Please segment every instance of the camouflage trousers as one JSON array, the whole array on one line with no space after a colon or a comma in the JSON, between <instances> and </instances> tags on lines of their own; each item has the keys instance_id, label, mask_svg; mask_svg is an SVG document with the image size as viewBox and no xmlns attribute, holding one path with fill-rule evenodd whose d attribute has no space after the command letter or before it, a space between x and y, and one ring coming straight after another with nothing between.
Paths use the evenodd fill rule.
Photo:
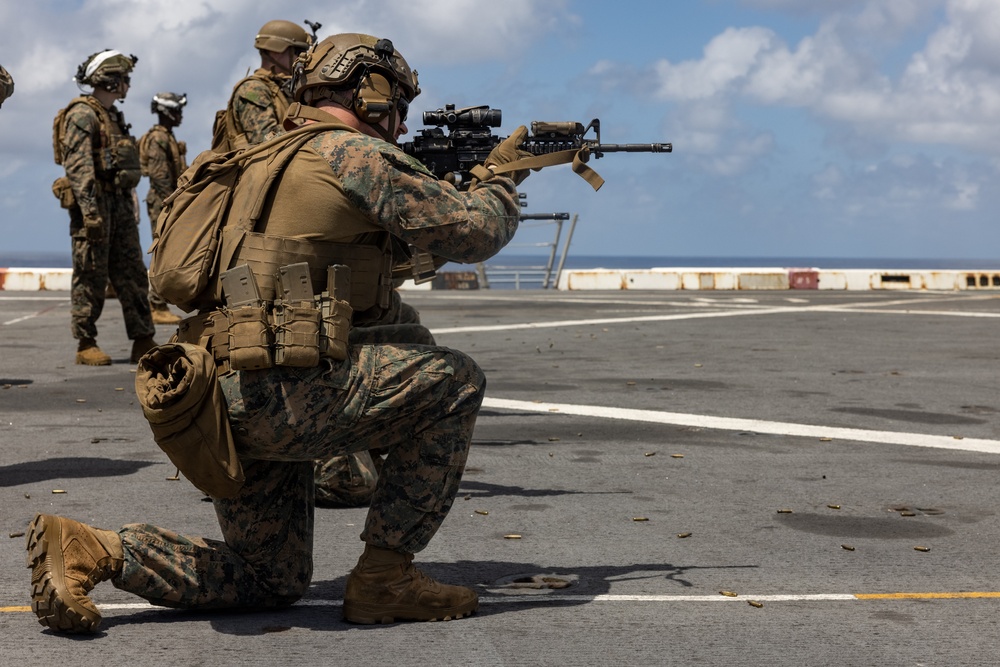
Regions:
<instances>
[{"instance_id":1,"label":"camouflage trousers","mask_svg":"<svg viewBox=\"0 0 1000 667\"><path fill-rule=\"evenodd\" d=\"M146 200L148 216L151 224L152 232L155 234L156 221L162 209L162 201L151 188ZM150 283L148 290L148 300L151 308L158 310L166 309L169 307L166 301L155 290Z\"/></svg>"},{"instance_id":2,"label":"camouflage trousers","mask_svg":"<svg viewBox=\"0 0 1000 667\"><path fill-rule=\"evenodd\" d=\"M315 467L315 481L316 505L322 507L358 507L368 505L375 490L378 474L385 452L378 443L371 443L370 450L338 455L317 461ZM353 328L350 333L350 344L378 345L396 343L427 345L436 345L430 330L420 324L419 311L402 301L398 292L393 290L391 307L378 322L371 325Z\"/></svg>"},{"instance_id":3,"label":"camouflage trousers","mask_svg":"<svg viewBox=\"0 0 1000 667\"><path fill-rule=\"evenodd\" d=\"M124 566L114 585L159 605L192 608L270 607L291 604L307 591L312 571L314 504L313 461L339 453L349 453L379 442L388 450L360 539L375 546L413 553L424 549L450 510L459 487L486 379L472 358L447 348L413 345L351 346L349 360L308 369L281 368L227 373L220 380L247 482L235 498L213 500L224 541L190 538L146 524L129 525L120 530L125 554Z\"/></svg>"},{"instance_id":4,"label":"camouflage trousers","mask_svg":"<svg viewBox=\"0 0 1000 667\"><path fill-rule=\"evenodd\" d=\"M109 194L101 197L102 213L105 222L104 237L99 240L88 240L83 229L83 219L79 208L70 209L72 243L71 326L74 339L95 339L98 332L96 323L103 311L107 286L110 280L122 308L128 338L132 340L154 335L155 331L148 301L148 278L140 244L134 195L130 193Z\"/></svg>"}]
</instances>

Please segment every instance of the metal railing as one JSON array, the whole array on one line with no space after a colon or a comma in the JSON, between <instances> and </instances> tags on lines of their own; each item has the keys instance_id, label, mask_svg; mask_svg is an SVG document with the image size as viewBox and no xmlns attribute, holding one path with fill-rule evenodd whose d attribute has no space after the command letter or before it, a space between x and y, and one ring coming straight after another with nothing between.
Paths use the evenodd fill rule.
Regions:
<instances>
[{"instance_id":1,"label":"metal railing","mask_svg":"<svg viewBox=\"0 0 1000 667\"><path fill-rule=\"evenodd\" d=\"M554 239L548 242L509 244L507 248L548 248L549 252L545 263L540 265L526 265L510 266L489 264L484 262L478 263L476 269L481 288L489 288L494 285L523 290L526 286L544 289L556 288L563 268L578 218L578 214L573 214L561 251L559 246L563 230L563 223L571 219L568 212L554 213L521 214L520 221L536 221L541 223L532 227L539 228L550 224L555 226Z\"/></svg>"}]
</instances>

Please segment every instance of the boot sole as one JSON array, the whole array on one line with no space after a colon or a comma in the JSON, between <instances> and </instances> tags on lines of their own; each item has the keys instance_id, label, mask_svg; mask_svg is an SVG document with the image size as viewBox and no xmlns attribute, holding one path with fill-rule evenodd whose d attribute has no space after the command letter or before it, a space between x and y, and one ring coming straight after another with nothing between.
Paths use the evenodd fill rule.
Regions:
<instances>
[{"instance_id":1,"label":"boot sole","mask_svg":"<svg viewBox=\"0 0 1000 667\"><path fill-rule=\"evenodd\" d=\"M81 633L96 631L101 622L100 614L79 605L73 597L67 593L64 575L65 569L61 547L62 539L60 521L54 516L39 514L30 525L26 541L27 551L27 567L33 570L43 564L45 569L39 581L32 584L32 610L38 618L40 624L60 632Z\"/></svg>"},{"instance_id":2,"label":"boot sole","mask_svg":"<svg viewBox=\"0 0 1000 667\"><path fill-rule=\"evenodd\" d=\"M412 607L400 606L376 606L359 603L352 603L345 600L343 607L343 620L353 623L369 625L374 624L384 624L402 621L413 621L430 622L455 620L470 616L478 609L478 598L466 604L446 609L423 612Z\"/></svg>"},{"instance_id":3,"label":"boot sole","mask_svg":"<svg viewBox=\"0 0 1000 667\"><path fill-rule=\"evenodd\" d=\"M75 362L78 365L103 366L107 366L112 364L110 357L105 360L96 361L88 361L84 359L77 355Z\"/></svg>"}]
</instances>

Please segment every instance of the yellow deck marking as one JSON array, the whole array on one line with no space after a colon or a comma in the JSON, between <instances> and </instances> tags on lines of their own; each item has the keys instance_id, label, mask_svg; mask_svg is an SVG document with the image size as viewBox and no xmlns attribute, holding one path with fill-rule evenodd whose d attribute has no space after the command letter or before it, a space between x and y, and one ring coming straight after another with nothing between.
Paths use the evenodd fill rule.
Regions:
<instances>
[{"instance_id":1,"label":"yellow deck marking","mask_svg":"<svg viewBox=\"0 0 1000 667\"><path fill-rule=\"evenodd\" d=\"M895 593L873 594L855 594L856 598L863 600L909 599L961 599L984 598L1000 598L1000 592L925 592L921 593L915 592L913 593Z\"/></svg>"},{"instance_id":2,"label":"yellow deck marking","mask_svg":"<svg viewBox=\"0 0 1000 667\"><path fill-rule=\"evenodd\" d=\"M791 602L804 601L808 602L893 601L931 599L1000 599L1000 592L982 591L978 592L907 592L885 593L769 594L742 593L737 597L727 597L716 594L706 595L663 595L651 594L629 595L603 594L588 595L556 594L539 596L503 595L486 595L479 600L484 604L537 604L543 600L582 603L639 603L744 602L748 599L764 602ZM99 604L100 611L123 611L168 610L145 602ZM338 607L342 605L342 600L316 599L307 599L298 601L294 607ZM24 613L32 611L30 606L0 606L0 613Z\"/></svg>"}]
</instances>

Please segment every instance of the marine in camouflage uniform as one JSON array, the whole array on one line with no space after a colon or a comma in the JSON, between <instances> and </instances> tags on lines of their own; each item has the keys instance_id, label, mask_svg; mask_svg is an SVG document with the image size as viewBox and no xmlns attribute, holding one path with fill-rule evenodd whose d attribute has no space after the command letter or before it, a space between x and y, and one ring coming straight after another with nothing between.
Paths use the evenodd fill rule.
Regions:
<instances>
[{"instance_id":1,"label":"marine in camouflage uniform","mask_svg":"<svg viewBox=\"0 0 1000 667\"><path fill-rule=\"evenodd\" d=\"M290 104L285 92L291 73L292 59L311 44L310 36L299 26L287 21L276 20L267 22L258 32L254 40L262 59L261 67L236 85L227 109L232 127L228 145L232 148L259 144L282 130L281 123ZM316 503L322 507L360 507L368 504L374 492L381 460L379 453L363 450L316 461L315 465ZM398 293L394 293L394 305L376 322L370 324L378 329L360 328L352 329L352 341L434 343L427 329L418 333L408 327L391 329L386 327L419 323L419 317L413 308L400 302Z\"/></svg>"},{"instance_id":2,"label":"marine in camouflage uniform","mask_svg":"<svg viewBox=\"0 0 1000 667\"><path fill-rule=\"evenodd\" d=\"M136 60L114 51L104 51L92 56L80 66L76 79L78 84L94 86L94 94L74 99L54 128L57 159L65 168L65 189L71 192L69 209L73 268L71 294L72 335L78 340L76 364L109 365L112 359L96 346L97 322L103 311L106 289L110 281L121 303L128 337L133 341L131 359L133 363L156 343L152 339L155 332L147 299L148 279L138 232L138 213L135 189L139 179L138 152L123 115L114 105L114 101L125 98L129 84L129 74Z\"/></svg>"},{"instance_id":3,"label":"marine in camouflage uniform","mask_svg":"<svg viewBox=\"0 0 1000 667\"><path fill-rule=\"evenodd\" d=\"M7 70L0 64L0 107L4 101L12 96L14 92L14 83L13 79Z\"/></svg>"},{"instance_id":4,"label":"marine in camouflage uniform","mask_svg":"<svg viewBox=\"0 0 1000 667\"><path fill-rule=\"evenodd\" d=\"M220 146L213 143L213 149L233 149L257 144L282 130L281 123L290 102L286 93L290 82L292 65L296 57L305 51L311 44L311 37L299 26L289 21L273 20L264 24L255 37L255 45L261 57L261 66L250 75L237 83L228 103L224 120L227 144Z\"/></svg>"},{"instance_id":5,"label":"marine in camouflage uniform","mask_svg":"<svg viewBox=\"0 0 1000 667\"><path fill-rule=\"evenodd\" d=\"M186 157L186 144L177 140L172 130L182 122L183 107L187 104L186 95L163 91L153 96L151 103L151 111L158 115L158 123L140 138L138 145L142 172L149 180L149 188L146 198L147 212L155 235L155 223L162 209L164 200L175 190L178 178L187 168ZM181 319L170 311L167 302L150 286L148 294L154 324L177 324Z\"/></svg>"},{"instance_id":6,"label":"marine in camouflage uniform","mask_svg":"<svg viewBox=\"0 0 1000 667\"><path fill-rule=\"evenodd\" d=\"M312 576L314 502L313 461L381 442L388 450L361 537L367 546L345 584L344 619L360 623L461 618L478 608L478 597L471 589L437 583L412 566L413 554L423 550L440 526L457 495L485 385L483 372L467 354L437 346L399 343L358 344L353 341L343 362L325 358L316 367L228 371L218 378L246 481L233 498L213 498L224 541L189 537L148 524L130 524L116 532L99 530L65 518L39 514L28 531L28 565L33 569L33 608L42 624L63 632L95 631L101 616L85 593L104 579L157 605L195 609L268 608L292 604L306 592ZM520 211L516 188L527 172L489 178L470 191L456 190L394 144L405 129L405 104L419 92L415 75L391 46L368 36L349 34L326 38L309 58L297 97L304 103L299 120L335 122L336 127L311 136L289 163L269 201L267 215L258 226L264 237L359 245L385 235L450 260L471 263L491 257L511 239L518 226ZM327 91L324 63L335 62L360 43L366 57L360 61L394 79L388 116L363 119L336 102L336 94L365 95L368 89L353 86ZM503 164L527 155L517 148L527 134L523 126L493 151L485 165ZM249 260L248 237L230 266ZM345 87L356 70L345 69L332 83Z\"/></svg>"},{"instance_id":7,"label":"marine in camouflage uniform","mask_svg":"<svg viewBox=\"0 0 1000 667\"><path fill-rule=\"evenodd\" d=\"M281 88L288 81L289 77L261 68L235 87L231 104L238 128L245 137L248 146L260 143L280 130L282 117L289 104L288 100Z\"/></svg>"}]
</instances>

